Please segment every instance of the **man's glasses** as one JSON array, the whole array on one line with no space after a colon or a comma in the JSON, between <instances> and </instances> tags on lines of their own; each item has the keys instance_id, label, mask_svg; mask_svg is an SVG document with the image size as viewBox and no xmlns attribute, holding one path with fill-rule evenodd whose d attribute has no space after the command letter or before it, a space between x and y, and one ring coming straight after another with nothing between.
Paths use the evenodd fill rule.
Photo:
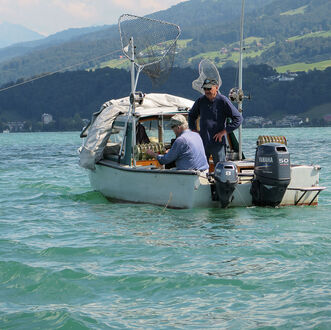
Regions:
<instances>
[{"instance_id":1,"label":"man's glasses","mask_svg":"<svg viewBox=\"0 0 331 330\"><path fill-rule=\"evenodd\" d=\"M203 88L205 92L206 91L210 91L212 89L210 88Z\"/></svg>"}]
</instances>

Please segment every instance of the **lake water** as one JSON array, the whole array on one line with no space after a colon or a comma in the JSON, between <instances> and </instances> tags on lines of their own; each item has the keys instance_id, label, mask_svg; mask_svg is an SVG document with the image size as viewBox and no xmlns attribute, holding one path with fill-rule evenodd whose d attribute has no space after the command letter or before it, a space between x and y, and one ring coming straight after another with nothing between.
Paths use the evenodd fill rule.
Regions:
<instances>
[{"instance_id":1,"label":"lake water","mask_svg":"<svg viewBox=\"0 0 331 330\"><path fill-rule=\"evenodd\" d=\"M0 329L116 329L127 328L150 329L331 329L331 143L331 128L295 128L291 129L244 129L244 151L247 157L254 157L257 135L286 135L292 163L321 164L320 183L328 189L320 194L318 207L249 208L172 210L157 206L114 203L108 201L98 193L91 190L86 172L78 166L77 148L81 145L78 132L58 133L0 134Z\"/></svg>"}]
</instances>

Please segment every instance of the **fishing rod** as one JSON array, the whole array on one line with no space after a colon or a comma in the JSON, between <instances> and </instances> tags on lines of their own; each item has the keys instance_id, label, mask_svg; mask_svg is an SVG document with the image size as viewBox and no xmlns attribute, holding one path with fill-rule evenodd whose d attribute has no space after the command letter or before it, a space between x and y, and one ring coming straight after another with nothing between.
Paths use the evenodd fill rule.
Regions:
<instances>
[{"instance_id":1,"label":"fishing rod","mask_svg":"<svg viewBox=\"0 0 331 330\"><path fill-rule=\"evenodd\" d=\"M56 71L55 71L38 76L24 81L13 85L2 88L0 91L1 92L24 85L43 78L48 77L57 73L58 73L69 70L72 68L88 63L91 61L97 60L114 54L118 52L121 52L121 48L110 53L93 58L82 62L65 67Z\"/></svg>"}]
</instances>

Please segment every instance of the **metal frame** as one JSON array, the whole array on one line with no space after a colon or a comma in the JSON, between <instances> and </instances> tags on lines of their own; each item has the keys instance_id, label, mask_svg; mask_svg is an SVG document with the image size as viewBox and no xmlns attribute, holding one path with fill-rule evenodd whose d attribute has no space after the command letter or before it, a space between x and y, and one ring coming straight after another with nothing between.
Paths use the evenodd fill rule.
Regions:
<instances>
[{"instance_id":1,"label":"metal frame","mask_svg":"<svg viewBox=\"0 0 331 330\"><path fill-rule=\"evenodd\" d=\"M161 62L168 54L170 50L176 43L180 35L181 31L179 26L175 24L159 20L128 14L124 14L119 17L118 24L122 49L124 55L130 60L131 64L130 68L131 74L131 103L127 120L125 125L123 141L119 153L119 161L122 156L123 148L126 142L127 131L129 119L130 117L132 121L132 135L131 152L131 156L133 163L133 167L136 167L136 161L134 155L134 147L136 144L136 134L135 130L136 126L135 109L135 101L134 97L137 86L140 73L145 67ZM123 36L121 26L121 19L125 16L144 20L163 24L175 27L177 29L178 33L176 37L161 58L155 61L141 65L135 62L135 51L134 40L131 35L129 45L123 45ZM131 49L130 57L124 49L130 45ZM135 67L137 67L137 72L136 74Z\"/></svg>"}]
</instances>

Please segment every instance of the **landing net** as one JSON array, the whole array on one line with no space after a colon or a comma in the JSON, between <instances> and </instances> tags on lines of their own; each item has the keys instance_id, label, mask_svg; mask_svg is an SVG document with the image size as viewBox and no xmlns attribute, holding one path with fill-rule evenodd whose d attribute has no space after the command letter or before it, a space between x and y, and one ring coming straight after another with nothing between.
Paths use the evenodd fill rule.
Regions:
<instances>
[{"instance_id":1,"label":"landing net","mask_svg":"<svg viewBox=\"0 0 331 330\"><path fill-rule=\"evenodd\" d=\"M139 71L142 71L152 79L153 83L159 83L165 80L173 65L176 48L176 44L180 34L180 29L178 25L158 20L126 14L124 14L119 19L119 27L122 49L125 56L132 61L133 60ZM134 60L132 57L132 50L130 41L133 37L134 51Z\"/></svg>"},{"instance_id":2,"label":"landing net","mask_svg":"<svg viewBox=\"0 0 331 330\"><path fill-rule=\"evenodd\" d=\"M192 83L192 88L203 94L204 94L204 91L202 87L204 80L207 78L218 81L219 83L219 89L222 84L222 81L217 68L214 64L214 63L207 59L203 59L199 64L199 77L195 80Z\"/></svg>"}]
</instances>

